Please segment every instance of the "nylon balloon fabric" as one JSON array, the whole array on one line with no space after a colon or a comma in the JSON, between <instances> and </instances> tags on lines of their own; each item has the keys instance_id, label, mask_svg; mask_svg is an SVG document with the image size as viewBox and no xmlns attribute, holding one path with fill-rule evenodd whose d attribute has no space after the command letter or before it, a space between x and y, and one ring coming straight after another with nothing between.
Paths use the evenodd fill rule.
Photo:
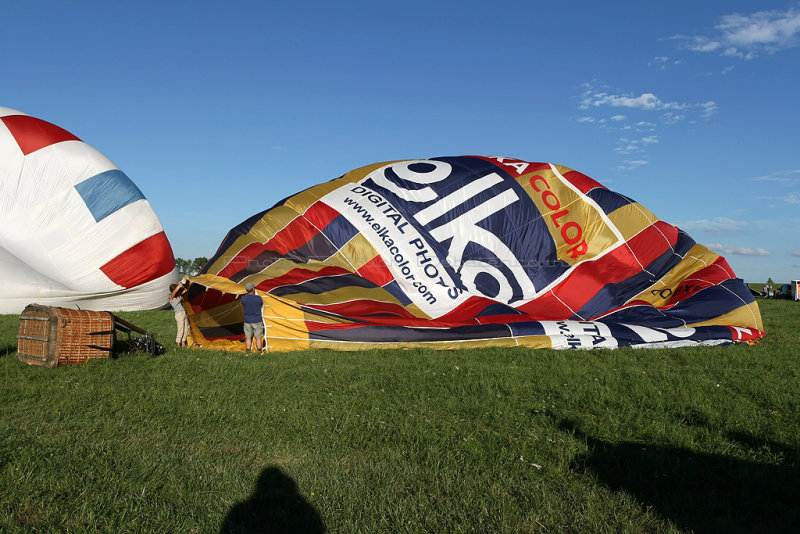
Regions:
<instances>
[{"instance_id":1,"label":"nylon balloon fabric","mask_svg":"<svg viewBox=\"0 0 800 534\"><path fill-rule=\"evenodd\" d=\"M169 284L178 280L172 248L158 218L140 189L106 157L71 133L51 123L8 108L0 108L0 313L19 313L30 303L95 310L130 310L153 309L166 304Z\"/></svg>"},{"instance_id":2,"label":"nylon balloon fabric","mask_svg":"<svg viewBox=\"0 0 800 534\"><path fill-rule=\"evenodd\" d=\"M523 346L539 348L610 348L622 346L656 347L754 342L764 335L760 311L750 291L721 256L699 244L680 229L658 219L642 205L565 166L497 157L463 156L389 162L366 166L291 196L233 228L198 276L191 278L186 300L195 343L238 350L242 345L242 312L238 299L250 281L265 300L264 314L268 350L395 348L426 346L447 349L488 346Z\"/></svg>"}]
</instances>

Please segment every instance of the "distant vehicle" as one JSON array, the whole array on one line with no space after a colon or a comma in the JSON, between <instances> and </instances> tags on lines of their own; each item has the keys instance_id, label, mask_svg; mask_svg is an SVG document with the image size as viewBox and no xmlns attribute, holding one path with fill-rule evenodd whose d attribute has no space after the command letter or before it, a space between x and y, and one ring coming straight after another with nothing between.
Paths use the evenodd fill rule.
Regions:
<instances>
[{"instance_id":1,"label":"distant vehicle","mask_svg":"<svg viewBox=\"0 0 800 534\"><path fill-rule=\"evenodd\" d=\"M790 284L783 284L781 288L775 291L774 298L785 299L792 299L792 290Z\"/></svg>"}]
</instances>

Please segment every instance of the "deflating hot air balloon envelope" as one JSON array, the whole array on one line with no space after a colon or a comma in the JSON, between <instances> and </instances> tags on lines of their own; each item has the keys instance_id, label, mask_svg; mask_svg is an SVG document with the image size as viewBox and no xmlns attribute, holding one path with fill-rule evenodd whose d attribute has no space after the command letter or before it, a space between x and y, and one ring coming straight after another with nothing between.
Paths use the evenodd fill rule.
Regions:
<instances>
[{"instance_id":1,"label":"deflating hot air balloon envelope","mask_svg":"<svg viewBox=\"0 0 800 534\"><path fill-rule=\"evenodd\" d=\"M208 346L241 348L242 314L238 298L251 281L265 300L264 316L269 350L390 348L423 346L448 349L485 346L573 348L611 348L621 346L671 346L751 342L763 336L761 316L753 296L722 257L699 244L681 230L657 218L642 205L567 167L508 158L465 156L389 162L366 166L287 198L232 229L199 276L192 278L186 302L195 342Z\"/></svg>"}]
</instances>

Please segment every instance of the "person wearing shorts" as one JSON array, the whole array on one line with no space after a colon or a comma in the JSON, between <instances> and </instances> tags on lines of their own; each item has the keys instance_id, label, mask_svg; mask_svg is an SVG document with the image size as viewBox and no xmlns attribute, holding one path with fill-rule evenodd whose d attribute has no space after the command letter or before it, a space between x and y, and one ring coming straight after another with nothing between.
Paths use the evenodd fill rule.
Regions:
<instances>
[{"instance_id":1,"label":"person wearing shorts","mask_svg":"<svg viewBox=\"0 0 800 534\"><path fill-rule=\"evenodd\" d=\"M241 297L241 301L244 313L244 325L245 346L247 351L251 350L253 339L255 339L256 350L262 350L262 339L264 335L264 330L262 313L263 301L261 297L255 293L255 286L251 281L245 285L247 293Z\"/></svg>"}]
</instances>

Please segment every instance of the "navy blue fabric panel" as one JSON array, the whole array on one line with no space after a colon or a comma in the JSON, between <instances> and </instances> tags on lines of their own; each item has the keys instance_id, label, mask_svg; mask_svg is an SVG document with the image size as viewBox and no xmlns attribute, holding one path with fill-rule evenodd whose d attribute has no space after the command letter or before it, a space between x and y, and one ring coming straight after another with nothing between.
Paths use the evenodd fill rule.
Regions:
<instances>
[{"instance_id":1,"label":"navy blue fabric panel","mask_svg":"<svg viewBox=\"0 0 800 534\"><path fill-rule=\"evenodd\" d=\"M656 280L660 279L681 261L684 255L697 243L684 232L679 232L676 243L638 273L620 282L606 285L579 310L570 318L587 320L623 305L629 300L641 292L643 288L650 286Z\"/></svg>"},{"instance_id":2,"label":"navy blue fabric panel","mask_svg":"<svg viewBox=\"0 0 800 534\"><path fill-rule=\"evenodd\" d=\"M601 209L607 214L609 214L621 207L625 206L634 202L633 200L625 196L607 189L599 188L594 188L588 192L587 196L596 202Z\"/></svg>"},{"instance_id":3,"label":"navy blue fabric panel","mask_svg":"<svg viewBox=\"0 0 800 534\"><path fill-rule=\"evenodd\" d=\"M130 179L126 174L119 170L109 170L89 178L75 185L75 188L85 202L93 217L98 222L122 208L132 203L145 198L142 192Z\"/></svg>"},{"instance_id":4,"label":"navy blue fabric panel","mask_svg":"<svg viewBox=\"0 0 800 534\"><path fill-rule=\"evenodd\" d=\"M524 313L505 304L499 303L494 303L487 306L475 316L477 317L484 317L500 315L510 315L512 314L521 315Z\"/></svg>"},{"instance_id":5,"label":"navy blue fabric panel","mask_svg":"<svg viewBox=\"0 0 800 534\"><path fill-rule=\"evenodd\" d=\"M300 293L315 294L319 294L347 287L373 288L378 287L376 284L356 274L343 274L332 276L322 276L296 284L280 286L270 289L269 293L278 296L283 296Z\"/></svg>"},{"instance_id":6,"label":"navy blue fabric panel","mask_svg":"<svg viewBox=\"0 0 800 534\"><path fill-rule=\"evenodd\" d=\"M339 215L332 220L322 231L338 249L343 246L358 233L358 230L348 221L346 217Z\"/></svg>"},{"instance_id":7,"label":"navy blue fabric panel","mask_svg":"<svg viewBox=\"0 0 800 534\"><path fill-rule=\"evenodd\" d=\"M707 287L678 303L669 309L670 315L690 323L702 322L713 319L754 301L754 297L743 283L737 279L731 279L714 286Z\"/></svg>"},{"instance_id":8,"label":"navy blue fabric panel","mask_svg":"<svg viewBox=\"0 0 800 534\"><path fill-rule=\"evenodd\" d=\"M382 287L395 297L401 305L406 306L412 303L412 301L400 287L397 281L394 280L382 286Z\"/></svg>"},{"instance_id":9,"label":"navy blue fabric panel","mask_svg":"<svg viewBox=\"0 0 800 534\"><path fill-rule=\"evenodd\" d=\"M507 326L511 329L513 336L517 337L520 336L532 336L545 335L544 329L541 323L536 321L530 322L509 323Z\"/></svg>"},{"instance_id":10,"label":"navy blue fabric panel","mask_svg":"<svg viewBox=\"0 0 800 534\"><path fill-rule=\"evenodd\" d=\"M474 325L451 328L429 328L394 326L367 326L344 329L314 330L309 332L310 340L331 341L364 342L397 342L452 341L504 338L510 337L511 333L507 325Z\"/></svg>"},{"instance_id":11,"label":"navy blue fabric panel","mask_svg":"<svg viewBox=\"0 0 800 534\"><path fill-rule=\"evenodd\" d=\"M615 322L650 327L672 328L685 326L684 321L671 315L668 311L662 311L649 305L636 305L622 308L604 316L600 320L605 323Z\"/></svg>"}]
</instances>

